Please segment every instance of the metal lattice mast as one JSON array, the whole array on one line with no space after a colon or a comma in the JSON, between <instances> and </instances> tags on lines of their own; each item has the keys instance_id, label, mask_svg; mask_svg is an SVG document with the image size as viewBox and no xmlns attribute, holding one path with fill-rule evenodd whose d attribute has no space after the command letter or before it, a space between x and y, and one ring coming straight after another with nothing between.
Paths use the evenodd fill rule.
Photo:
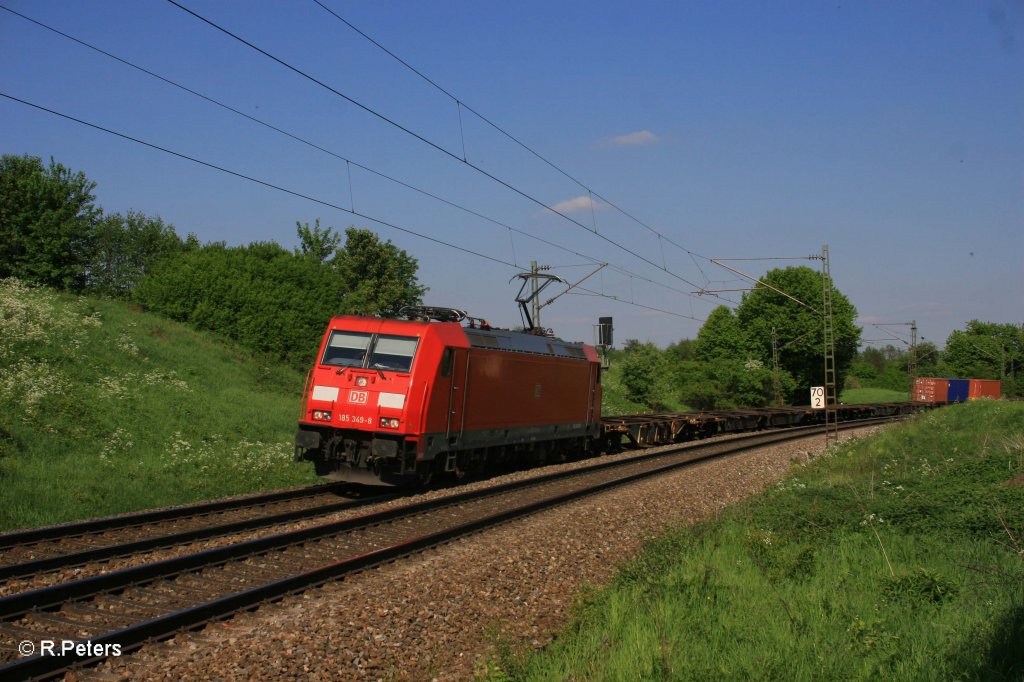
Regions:
<instances>
[{"instance_id":1,"label":"metal lattice mast","mask_svg":"<svg viewBox=\"0 0 1024 682\"><path fill-rule=\"evenodd\" d=\"M782 406L780 367L778 349L778 345L776 328L772 327L772 350L773 372L773 387L775 403L776 406Z\"/></svg>"},{"instance_id":2,"label":"metal lattice mast","mask_svg":"<svg viewBox=\"0 0 1024 682\"><path fill-rule=\"evenodd\" d=\"M837 395L835 361L835 350L832 309L832 286L830 274L828 244L822 246L823 308L822 312L823 320L825 411L826 439L826 448L833 442L838 442L838 417L836 409Z\"/></svg>"},{"instance_id":3,"label":"metal lattice mast","mask_svg":"<svg viewBox=\"0 0 1024 682\"><path fill-rule=\"evenodd\" d=\"M912 402L913 400L917 374L917 359L916 355L917 335L917 331L916 320L911 320L911 341L909 355L909 363L908 370L910 386L909 396Z\"/></svg>"},{"instance_id":4,"label":"metal lattice mast","mask_svg":"<svg viewBox=\"0 0 1024 682\"><path fill-rule=\"evenodd\" d=\"M537 273L538 274L540 270L536 260L531 260L531 305L533 321L533 326L541 328L540 315L540 305Z\"/></svg>"}]
</instances>

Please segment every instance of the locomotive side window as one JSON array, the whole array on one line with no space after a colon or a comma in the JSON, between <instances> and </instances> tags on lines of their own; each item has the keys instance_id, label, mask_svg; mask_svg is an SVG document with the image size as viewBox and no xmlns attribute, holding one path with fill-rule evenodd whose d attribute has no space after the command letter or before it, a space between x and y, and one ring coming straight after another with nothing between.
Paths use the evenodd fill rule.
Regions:
<instances>
[{"instance_id":1,"label":"locomotive side window","mask_svg":"<svg viewBox=\"0 0 1024 682\"><path fill-rule=\"evenodd\" d=\"M360 367L364 365L366 351L370 341L371 335L367 333L339 331L333 331L324 353L322 364Z\"/></svg>"},{"instance_id":2,"label":"locomotive side window","mask_svg":"<svg viewBox=\"0 0 1024 682\"><path fill-rule=\"evenodd\" d=\"M410 371L418 340L416 337L385 335L378 335L373 348L368 367L372 369L377 369L404 372Z\"/></svg>"},{"instance_id":3,"label":"locomotive side window","mask_svg":"<svg viewBox=\"0 0 1024 682\"><path fill-rule=\"evenodd\" d=\"M441 363L441 374L443 377L447 377L451 375L453 363L453 356L454 352L452 348L446 347L443 352Z\"/></svg>"}]
</instances>

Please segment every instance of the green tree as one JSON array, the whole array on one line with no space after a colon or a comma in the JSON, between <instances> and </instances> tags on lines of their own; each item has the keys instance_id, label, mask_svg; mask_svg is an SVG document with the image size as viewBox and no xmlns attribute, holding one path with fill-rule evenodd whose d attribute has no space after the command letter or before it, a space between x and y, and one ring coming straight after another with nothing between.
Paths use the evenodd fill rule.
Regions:
<instances>
[{"instance_id":1,"label":"green tree","mask_svg":"<svg viewBox=\"0 0 1024 682\"><path fill-rule=\"evenodd\" d=\"M902 391L909 391L909 351L901 351L889 343L883 348L869 347L855 355L845 379L845 388L883 388Z\"/></svg>"},{"instance_id":2,"label":"green tree","mask_svg":"<svg viewBox=\"0 0 1024 682\"><path fill-rule=\"evenodd\" d=\"M1024 363L1024 327L1006 323L994 323L971 320L965 330L954 330L947 339L940 370L945 375L964 378L999 379L1004 382L1004 395L1021 396L1021 370Z\"/></svg>"},{"instance_id":3,"label":"green tree","mask_svg":"<svg viewBox=\"0 0 1024 682\"><path fill-rule=\"evenodd\" d=\"M696 358L695 349L696 344L695 340L689 339L683 339L666 347L666 355L671 363L676 364Z\"/></svg>"},{"instance_id":4,"label":"green tree","mask_svg":"<svg viewBox=\"0 0 1024 682\"><path fill-rule=\"evenodd\" d=\"M688 360L682 362L676 369L675 375L678 379L677 391L680 401L694 409L702 411L736 406L728 394L727 377L716 364L728 361L700 361Z\"/></svg>"},{"instance_id":5,"label":"green tree","mask_svg":"<svg viewBox=\"0 0 1024 682\"><path fill-rule=\"evenodd\" d=\"M666 395L668 368L664 352L649 342L642 343L634 339L626 340L620 361L622 382L629 400L645 405L649 408L656 410L665 408L662 397Z\"/></svg>"},{"instance_id":6,"label":"green tree","mask_svg":"<svg viewBox=\"0 0 1024 682\"><path fill-rule=\"evenodd\" d=\"M94 184L81 172L76 173L51 159L47 168L39 157L4 155L0 160L0 278L10 276L61 289L81 289L86 283L87 260L94 224L101 212L94 204Z\"/></svg>"},{"instance_id":7,"label":"green tree","mask_svg":"<svg viewBox=\"0 0 1024 682\"><path fill-rule=\"evenodd\" d=\"M376 234L368 230L351 227L346 230L346 243L331 262L340 279L341 312L345 314L378 315L385 317L396 317L403 306L422 304L422 296L428 289L418 283L416 275L418 264L415 258L393 245L390 241L382 242Z\"/></svg>"},{"instance_id":8,"label":"green tree","mask_svg":"<svg viewBox=\"0 0 1024 682\"><path fill-rule=\"evenodd\" d=\"M726 306L720 306L713 310L699 331L694 346L694 357L703 363L696 366L689 365L686 373L677 373L678 395L683 402L695 408L704 410L740 407L757 407L770 405L774 399L774 390L770 351L765 359L736 314ZM792 382L787 372L782 385L787 386Z\"/></svg>"},{"instance_id":9,"label":"green tree","mask_svg":"<svg viewBox=\"0 0 1024 682\"><path fill-rule=\"evenodd\" d=\"M300 240L300 248L296 251L297 255L307 256L324 264L335 257L342 237L335 233L331 227L320 229L320 219L316 218L314 227L310 228L309 224L296 221L297 233Z\"/></svg>"},{"instance_id":10,"label":"green tree","mask_svg":"<svg viewBox=\"0 0 1024 682\"><path fill-rule=\"evenodd\" d=\"M935 376L942 358L942 353L935 344L929 341L924 341L917 344L916 351L916 367L918 376Z\"/></svg>"},{"instance_id":11,"label":"green tree","mask_svg":"<svg viewBox=\"0 0 1024 682\"><path fill-rule=\"evenodd\" d=\"M776 329L781 367L790 373L795 381L795 387L788 397L794 404L806 404L806 388L824 384L822 295L822 274L806 266L770 270L763 281L810 306L813 310L761 284L744 296L736 312L736 318L753 352L752 356L770 366L772 355L772 329ZM856 353L861 330L853 324L858 312L847 298L832 286L833 331L835 347L835 366L837 387L842 387L847 373Z\"/></svg>"},{"instance_id":12,"label":"green tree","mask_svg":"<svg viewBox=\"0 0 1024 682\"><path fill-rule=\"evenodd\" d=\"M212 331L233 340L250 349L276 357L296 367L308 366L330 317L337 312L338 277L332 268L313 259L297 255L271 241L240 247L228 247L222 243L212 243L157 262L142 278L135 290L135 300L148 308L201 329Z\"/></svg>"},{"instance_id":13,"label":"green tree","mask_svg":"<svg viewBox=\"0 0 1024 682\"><path fill-rule=\"evenodd\" d=\"M694 346L694 355L697 359L707 361L724 358L729 359L744 359L748 354L749 343L737 317L732 310L725 306L719 306L712 311L698 333Z\"/></svg>"},{"instance_id":14,"label":"green tree","mask_svg":"<svg viewBox=\"0 0 1024 682\"><path fill-rule=\"evenodd\" d=\"M764 407L772 404L774 397L772 368L757 359L739 360L734 358L720 357L709 361L685 362L679 374L678 394L681 401L695 409L705 410L724 409L739 407ZM783 395L787 395L793 391L796 383L787 371L780 371L780 379Z\"/></svg>"},{"instance_id":15,"label":"green tree","mask_svg":"<svg viewBox=\"0 0 1024 682\"><path fill-rule=\"evenodd\" d=\"M140 212L130 210L124 215L116 213L105 216L97 222L94 229L87 261L87 287L90 292L113 297L128 298L138 282L154 264L185 249L186 245L175 232L173 226L165 224L160 217L150 217Z\"/></svg>"},{"instance_id":16,"label":"green tree","mask_svg":"<svg viewBox=\"0 0 1024 682\"><path fill-rule=\"evenodd\" d=\"M856 355L846 376L845 387L850 388L870 387L906 391L909 387L910 348L898 348L890 343L882 348L870 347L866 348ZM940 352L934 344L925 340L917 344L915 351L916 376L936 376L939 372L938 367Z\"/></svg>"},{"instance_id":17,"label":"green tree","mask_svg":"<svg viewBox=\"0 0 1024 682\"><path fill-rule=\"evenodd\" d=\"M855 364L862 363L871 368L869 372L861 371L857 376L869 376L873 377L883 373L888 363L886 355L881 349L874 347L869 347L860 353Z\"/></svg>"},{"instance_id":18,"label":"green tree","mask_svg":"<svg viewBox=\"0 0 1024 682\"><path fill-rule=\"evenodd\" d=\"M190 237L179 252L148 267L135 289L134 299L148 308L238 341L246 347L278 357L299 368L308 365L331 316L341 313L396 315L401 306L418 303L425 289L416 283L416 261L388 242L383 244L371 231L349 228L345 248L337 251L335 257L323 257L336 238L330 228L323 230L298 225L303 247L290 252L273 242L253 243L243 247L230 247L220 242L198 247Z\"/></svg>"}]
</instances>

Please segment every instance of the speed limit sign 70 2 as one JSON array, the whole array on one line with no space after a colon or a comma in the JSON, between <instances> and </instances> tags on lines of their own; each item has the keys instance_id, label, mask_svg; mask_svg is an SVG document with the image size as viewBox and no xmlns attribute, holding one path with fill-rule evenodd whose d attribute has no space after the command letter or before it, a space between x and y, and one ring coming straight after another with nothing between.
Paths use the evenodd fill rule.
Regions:
<instances>
[{"instance_id":1,"label":"speed limit sign 70 2","mask_svg":"<svg viewBox=\"0 0 1024 682\"><path fill-rule=\"evenodd\" d=\"M825 409L825 391L824 387L811 387L810 391L811 399L811 405L812 409Z\"/></svg>"}]
</instances>

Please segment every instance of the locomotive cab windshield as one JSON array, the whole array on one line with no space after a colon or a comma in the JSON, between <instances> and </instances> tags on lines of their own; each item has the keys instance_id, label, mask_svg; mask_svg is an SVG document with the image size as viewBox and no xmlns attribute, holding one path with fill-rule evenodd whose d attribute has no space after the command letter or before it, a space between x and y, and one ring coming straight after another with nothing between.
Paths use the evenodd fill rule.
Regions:
<instances>
[{"instance_id":1,"label":"locomotive cab windshield","mask_svg":"<svg viewBox=\"0 0 1024 682\"><path fill-rule=\"evenodd\" d=\"M409 373L418 343L418 337L333 330L326 346L321 364L348 367L355 367Z\"/></svg>"}]
</instances>

